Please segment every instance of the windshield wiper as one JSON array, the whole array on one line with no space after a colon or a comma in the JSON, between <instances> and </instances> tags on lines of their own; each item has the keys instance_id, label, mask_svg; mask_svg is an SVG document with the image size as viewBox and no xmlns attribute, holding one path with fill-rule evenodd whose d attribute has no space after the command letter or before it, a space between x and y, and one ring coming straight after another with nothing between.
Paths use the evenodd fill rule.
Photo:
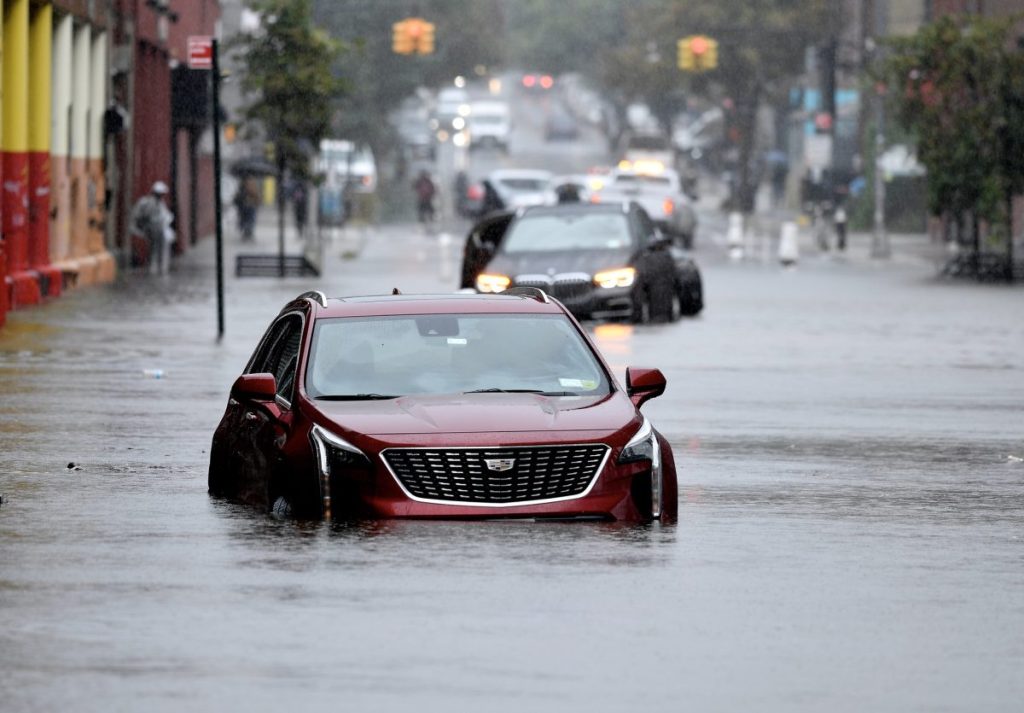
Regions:
<instances>
[{"instance_id":1,"label":"windshield wiper","mask_svg":"<svg viewBox=\"0 0 1024 713\"><path fill-rule=\"evenodd\" d=\"M364 393L360 394L334 394L322 395L315 397L319 400L342 401L377 400L386 400L399 398L399 395L389 395L374 393Z\"/></svg>"},{"instance_id":2,"label":"windshield wiper","mask_svg":"<svg viewBox=\"0 0 1024 713\"><path fill-rule=\"evenodd\" d=\"M578 396L579 394L575 392L561 391L546 391L539 389L507 389L492 387L479 389L463 392L464 394L487 393L529 393L547 396Z\"/></svg>"}]
</instances>

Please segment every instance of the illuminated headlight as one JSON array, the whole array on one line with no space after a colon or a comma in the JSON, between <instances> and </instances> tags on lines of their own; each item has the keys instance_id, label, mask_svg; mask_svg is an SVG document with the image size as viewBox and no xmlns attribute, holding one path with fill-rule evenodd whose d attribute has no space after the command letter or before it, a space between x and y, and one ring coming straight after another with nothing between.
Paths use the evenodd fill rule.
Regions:
<instances>
[{"instance_id":1,"label":"illuminated headlight","mask_svg":"<svg viewBox=\"0 0 1024 713\"><path fill-rule=\"evenodd\" d=\"M462 130L466 125L465 119L461 116L456 116L452 121L452 127L457 130Z\"/></svg>"},{"instance_id":2,"label":"illuminated headlight","mask_svg":"<svg viewBox=\"0 0 1024 713\"><path fill-rule=\"evenodd\" d=\"M596 273L594 277L594 282L602 288L629 287L635 282L636 270L631 267L617 269L609 270Z\"/></svg>"},{"instance_id":3,"label":"illuminated headlight","mask_svg":"<svg viewBox=\"0 0 1024 713\"><path fill-rule=\"evenodd\" d=\"M500 293L509 287L511 283L511 279L507 276L498 274L481 274L477 276L476 283L477 290L482 293Z\"/></svg>"},{"instance_id":4,"label":"illuminated headlight","mask_svg":"<svg viewBox=\"0 0 1024 713\"><path fill-rule=\"evenodd\" d=\"M655 432L649 420L645 416L641 427L625 446L619 455L618 463L623 464L644 461L651 461L651 497L652 517L660 518L662 507L662 474L660 446Z\"/></svg>"}]
</instances>

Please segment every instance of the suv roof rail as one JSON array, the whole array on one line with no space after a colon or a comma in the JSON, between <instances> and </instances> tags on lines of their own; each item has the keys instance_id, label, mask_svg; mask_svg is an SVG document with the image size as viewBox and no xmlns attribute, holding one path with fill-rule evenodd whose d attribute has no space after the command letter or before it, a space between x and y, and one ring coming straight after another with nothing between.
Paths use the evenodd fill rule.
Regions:
<instances>
[{"instance_id":1,"label":"suv roof rail","mask_svg":"<svg viewBox=\"0 0 1024 713\"><path fill-rule=\"evenodd\" d=\"M305 292L297 296L295 299L299 300L307 298L311 299L319 304L323 307L326 307L326 301L327 299L323 292L314 290Z\"/></svg>"},{"instance_id":2,"label":"suv roof rail","mask_svg":"<svg viewBox=\"0 0 1024 713\"><path fill-rule=\"evenodd\" d=\"M524 287L515 287L504 290L501 294L524 297L532 299L546 304L550 302L548 295L543 289L536 287L522 286Z\"/></svg>"}]
</instances>

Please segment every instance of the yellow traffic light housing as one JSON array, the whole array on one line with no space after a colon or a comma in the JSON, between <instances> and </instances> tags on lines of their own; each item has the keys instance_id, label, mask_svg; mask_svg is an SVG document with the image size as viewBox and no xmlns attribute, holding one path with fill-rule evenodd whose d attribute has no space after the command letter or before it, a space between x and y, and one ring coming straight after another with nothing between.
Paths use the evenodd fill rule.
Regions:
<instances>
[{"instance_id":1,"label":"yellow traffic light housing","mask_svg":"<svg viewBox=\"0 0 1024 713\"><path fill-rule=\"evenodd\" d=\"M419 38L418 49L420 55L433 54L435 47L435 24L426 21L422 21L421 26L421 33Z\"/></svg>"},{"instance_id":2,"label":"yellow traffic light housing","mask_svg":"<svg viewBox=\"0 0 1024 713\"><path fill-rule=\"evenodd\" d=\"M696 67L694 59L694 55L691 46L691 38L687 37L678 40L677 44L678 54L677 64L679 69L686 71L694 71Z\"/></svg>"},{"instance_id":3,"label":"yellow traffic light housing","mask_svg":"<svg viewBox=\"0 0 1024 713\"><path fill-rule=\"evenodd\" d=\"M435 25L419 17L411 17L393 24L393 49L395 53L407 55L412 54L433 54L435 47Z\"/></svg>"},{"instance_id":4,"label":"yellow traffic light housing","mask_svg":"<svg viewBox=\"0 0 1024 713\"><path fill-rule=\"evenodd\" d=\"M718 60L718 42L712 38L701 35L694 35L678 40L677 44L679 53L678 62L679 69L692 72L702 72L717 68Z\"/></svg>"},{"instance_id":5,"label":"yellow traffic light housing","mask_svg":"<svg viewBox=\"0 0 1024 713\"><path fill-rule=\"evenodd\" d=\"M415 45L414 40L409 31L408 20L393 23L393 52L406 55L411 54L415 51Z\"/></svg>"}]
</instances>

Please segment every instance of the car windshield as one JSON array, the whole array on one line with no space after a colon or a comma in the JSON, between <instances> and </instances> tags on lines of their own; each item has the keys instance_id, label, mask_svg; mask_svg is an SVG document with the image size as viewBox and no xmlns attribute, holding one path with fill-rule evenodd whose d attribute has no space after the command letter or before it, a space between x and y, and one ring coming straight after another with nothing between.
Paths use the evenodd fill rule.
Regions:
<instances>
[{"instance_id":1,"label":"car windshield","mask_svg":"<svg viewBox=\"0 0 1024 713\"><path fill-rule=\"evenodd\" d=\"M543 191L549 186L549 180L538 178L532 178L518 177L516 178L503 178L497 179L502 186L513 191Z\"/></svg>"},{"instance_id":2,"label":"car windshield","mask_svg":"<svg viewBox=\"0 0 1024 713\"><path fill-rule=\"evenodd\" d=\"M575 250L604 250L621 249L629 246L631 242L627 216L620 212L573 213L558 215L527 215L514 222L502 245L502 252L509 254L532 252Z\"/></svg>"},{"instance_id":3,"label":"car windshield","mask_svg":"<svg viewBox=\"0 0 1024 713\"><path fill-rule=\"evenodd\" d=\"M574 325L562 315L476 314L433 315L322 319L316 323L306 375L306 390L312 398L330 400L380 399L408 395L434 395L473 392L527 392L555 396L603 396L611 392L608 376Z\"/></svg>"}]
</instances>

